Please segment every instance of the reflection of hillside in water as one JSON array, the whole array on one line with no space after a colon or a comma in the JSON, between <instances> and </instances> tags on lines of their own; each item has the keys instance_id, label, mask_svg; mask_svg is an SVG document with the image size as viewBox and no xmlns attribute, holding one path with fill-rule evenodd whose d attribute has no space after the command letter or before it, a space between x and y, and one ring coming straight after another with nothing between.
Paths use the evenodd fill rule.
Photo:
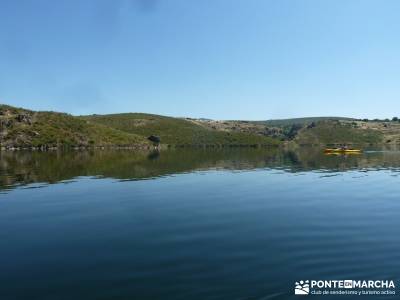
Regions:
<instances>
[{"instance_id":1,"label":"reflection of hillside in water","mask_svg":"<svg viewBox=\"0 0 400 300\"><path fill-rule=\"evenodd\" d=\"M287 166L294 171L303 171L322 170L335 172L339 171L356 170L388 169L397 170L400 166L400 152L391 150L368 150L361 154L340 155L325 155L320 149L307 147L303 147L288 155L293 155L297 160L297 164L293 161Z\"/></svg>"},{"instance_id":2,"label":"reflection of hillside in water","mask_svg":"<svg viewBox=\"0 0 400 300\"><path fill-rule=\"evenodd\" d=\"M244 170L264 168L278 169L290 172L295 172L319 170L336 172L357 169L378 169L382 168L396 170L400 167L400 152L391 151L377 152L368 152L361 155L336 156L323 154L320 148L305 147L292 151L257 149L209 150L176 150L148 153L144 152L116 151L70 152L2 152L0 159L0 189L11 188L17 185L40 182L45 183L53 183L65 180L69 180L79 176L99 176L124 180L128 179L135 180L150 178L172 174L202 170L218 169L237 170Z\"/></svg>"}]
</instances>

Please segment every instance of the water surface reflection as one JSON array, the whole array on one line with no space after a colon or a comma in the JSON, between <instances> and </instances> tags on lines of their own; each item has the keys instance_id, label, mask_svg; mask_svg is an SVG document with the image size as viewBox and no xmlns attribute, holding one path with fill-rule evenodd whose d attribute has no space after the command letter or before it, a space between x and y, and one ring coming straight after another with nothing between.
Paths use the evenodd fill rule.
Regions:
<instances>
[{"instance_id":1,"label":"water surface reflection","mask_svg":"<svg viewBox=\"0 0 400 300\"><path fill-rule=\"evenodd\" d=\"M296 150L264 149L201 150L197 149L170 150L159 152L106 151L60 152L0 152L0 189L4 191L17 186L35 183L43 183L48 184L71 180L80 176L103 177L124 180L136 180L147 179L174 174L217 169L232 170L275 169L287 172L294 172L315 171L329 173L322 176L334 176L333 172L342 172L350 170L358 170L362 171L386 169L396 172L400 169L400 152L392 151L371 150L359 155L324 155L320 148L303 147Z\"/></svg>"}]
</instances>

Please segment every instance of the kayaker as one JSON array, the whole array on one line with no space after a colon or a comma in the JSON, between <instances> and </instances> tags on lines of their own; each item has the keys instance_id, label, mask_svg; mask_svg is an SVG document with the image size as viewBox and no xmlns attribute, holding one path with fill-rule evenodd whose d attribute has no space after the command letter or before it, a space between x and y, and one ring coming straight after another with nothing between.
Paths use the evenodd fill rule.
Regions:
<instances>
[{"instance_id":1,"label":"kayaker","mask_svg":"<svg viewBox=\"0 0 400 300\"><path fill-rule=\"evenodd\" d=\"M341 150L345 151L349 149L347 145L345 143L341 148Z\"/></svg>"}]
</instances>

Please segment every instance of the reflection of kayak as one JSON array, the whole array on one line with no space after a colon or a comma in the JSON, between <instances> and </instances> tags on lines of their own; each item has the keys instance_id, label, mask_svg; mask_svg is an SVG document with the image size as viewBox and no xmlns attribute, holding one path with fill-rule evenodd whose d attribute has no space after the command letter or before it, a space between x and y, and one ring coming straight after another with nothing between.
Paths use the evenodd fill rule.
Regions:
<instances>
[{"instance_id":1,"label":"reflection of kayak","mask_svg":"<svg viewBox=\"0 0 400 300\"><path fill-rule=\"evenodd\" d=\"M356 155L360 155L363 153L361 152L325 152L324 154L328 156L345 156Z\"/></svg>"},{"instance_id":2,"label":"reflection of kayak","mask_svg":"<svg viewBox=\"0 0 400 300\"><path fill-rule=\"evenodd\" d=\"M360 149L352 149L334 148L327 148L323 151L326 153L330 153L335 154L333 153L346 154L358 154L362 152L362 150Z\"/></svg>"}]
</instances>

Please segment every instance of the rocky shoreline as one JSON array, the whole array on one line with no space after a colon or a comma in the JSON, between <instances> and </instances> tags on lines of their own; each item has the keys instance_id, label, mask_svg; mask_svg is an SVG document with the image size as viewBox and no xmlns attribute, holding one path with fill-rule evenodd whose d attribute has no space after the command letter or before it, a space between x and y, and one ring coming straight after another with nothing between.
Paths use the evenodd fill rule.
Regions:
<instances>
[{"instance_id":1,"label":"rocky shoreline","mask_svg":"<svg viewBox=\"0 0 400 300\"><path fill-rule=\"evenodd\" d=\"M222 145L160 145L156 146L150 145L142 145L120 146L111 145L103 146L42 146L38 147L32 146L14 146L0 147L0 151L37 151L44 152L48 151L71 150L77 151L92 150L124 150L151 151L155 150L176 149L186 148L197 149L203 148L204 149L236 148L278 148L281 146L275 145L264 145L254 144L248 145L244 144L238 145L220 144Z\"/></svg>"}]
</instances>

